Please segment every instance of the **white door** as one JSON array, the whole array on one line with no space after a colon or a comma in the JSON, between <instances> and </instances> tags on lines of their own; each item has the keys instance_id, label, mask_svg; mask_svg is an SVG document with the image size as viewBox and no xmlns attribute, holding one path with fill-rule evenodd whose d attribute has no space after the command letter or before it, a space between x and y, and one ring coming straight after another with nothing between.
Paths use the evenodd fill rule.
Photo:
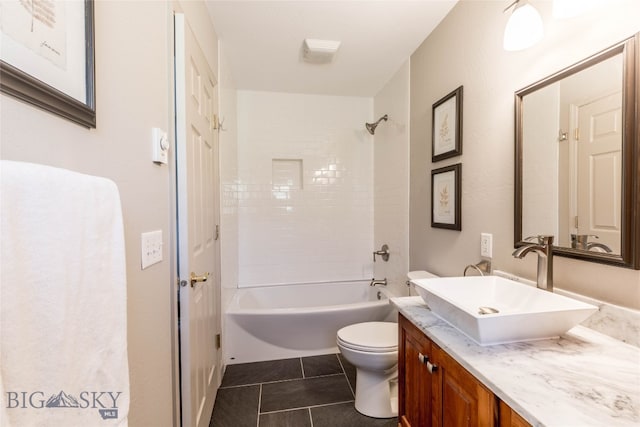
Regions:
<instances>
[{"instance_id":1,"label":"white door","mask_svg":"<svg viewBox=\"0 0 640 427\"><path fill-rule=\"evenodd\" d=\"M218 206L217 195L218 176L217 171L218 141L213 119L216 106L216 80L183 14L175 14L176 138L178 229L178 272L180 280L179 313L182 427L208 426L211 417L215 395L220 379L220 358L216 343L216 336L219 332L220 324L217 260L219 256L216 225Z\"/></svg>"},{"instance_id":2,"label":"white door","mask_svg":"<svg viewBox=\"0 0 640 427\"><path fill-rule=\"evenodd\" d=\"M578 215L577 224L578 234L597 235L598 239L592 238L588 240L604 244L610 247L614 253L620 254L621 228L621 205L622 109L622 93L618 92L580 106L578 110L578 192Z\"/></svg>"}]
</instances>

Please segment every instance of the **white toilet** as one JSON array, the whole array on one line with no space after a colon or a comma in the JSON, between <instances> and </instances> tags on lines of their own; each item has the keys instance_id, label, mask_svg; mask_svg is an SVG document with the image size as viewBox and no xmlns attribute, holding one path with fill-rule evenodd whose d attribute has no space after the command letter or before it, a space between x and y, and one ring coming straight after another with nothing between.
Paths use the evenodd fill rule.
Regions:
<instances>
[{"instance_id":1,"label":"white toilet","mask_svg":"<svg viewBox=\"0 0 640 427\"><path fill-rule=\"evenodd\" d=\"M380 418L389 418L397 416L397 375L398 353L398 324L391 322L365 322L344 327L337 332L337 345L344 358L357 368L355 399L355 407L358 412L371 417Z\"/></svg>"}]
</instances>

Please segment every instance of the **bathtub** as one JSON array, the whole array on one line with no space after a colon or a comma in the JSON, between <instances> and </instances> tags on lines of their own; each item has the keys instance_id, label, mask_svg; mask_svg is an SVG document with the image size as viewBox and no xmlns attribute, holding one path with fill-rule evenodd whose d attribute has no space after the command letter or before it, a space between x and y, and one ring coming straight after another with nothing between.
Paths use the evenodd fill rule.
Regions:
<instances>
[{"instance_id":1,"label":"bathtub","mask_svg":"<svg viewBox=\"0 0 640 427\"><path fill-rule=\"evenodd\" d=\"M243 363L317 355L338 352L336 344L336 331L350 324L368 321L397 321L396 311L389 302L389 291L385 288L371 287L368 281L359 281L284 285L245 288L236 290L225 313L224 340L224 357L227 364Z\"/></svg>"}]
</instances>

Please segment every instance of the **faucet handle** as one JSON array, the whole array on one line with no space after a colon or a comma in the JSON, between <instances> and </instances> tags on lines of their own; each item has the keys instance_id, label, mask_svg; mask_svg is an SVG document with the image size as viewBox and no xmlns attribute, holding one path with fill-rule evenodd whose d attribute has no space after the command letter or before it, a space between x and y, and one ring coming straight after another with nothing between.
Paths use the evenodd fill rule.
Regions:
<instances>
[{"instance_id":1,"label":"faucet handle","mask_svg":"<svg viewBox=\"0 0 640 427\"><path fill-rule=\"evenodd\" d=\"M539 235L538 237L541 244L546 245L552 245L554 241L554 236L552 235Z\"/></svg>"},{"instance_id":2,"label":"faucet handle","mask_svg":"<svg viewBox=\"0 0 640 427\"><path fill-rule=\"evenodd\" d=\"M389 248L387 244L383 244L381 248L381 250L375 251L373 253L373 262L376 262L376 255L378 255L382 257L383 261L387 262L389 258Z\"/></svg>"},{"instance_id":3,"label":"faucet handle","mask_svg":"<svg viewBox=\"0 0 640 427\"><path fill-rule=\"evenodd\" d=\"M543 236L539 235L535 235L533 236L529 236L523 239L523 241L534 241L539 244L543 243L542 242L541 237Z\"/></svg>"},{"instance_id":4,"label":"faucet handle","mask_svg":"<svg viewBox=\"0 0 640 427\"><path fill-rule=\"evenodd\" d=\"M525 241L534 241L539 244L542 245L551 245L553 244L554 236L552 235L536 235L534 236L529 236L523 239Z\"/></svg>"}]
</instances>

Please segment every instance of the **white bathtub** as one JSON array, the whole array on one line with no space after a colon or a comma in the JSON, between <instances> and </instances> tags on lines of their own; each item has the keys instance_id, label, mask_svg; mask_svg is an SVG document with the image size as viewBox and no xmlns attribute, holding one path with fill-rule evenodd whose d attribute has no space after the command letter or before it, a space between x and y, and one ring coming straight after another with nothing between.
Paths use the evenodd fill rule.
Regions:
<instances>
[{"instance_id":1,"label":"white bathtub","mask_svg":"<svg viewBox=\"0 0 640 427\"><path fill-rule=\"evenodd\" d=\"M323 283L284 285L246 288L238 289L232 298L225 315L224 352L226 364L231 364L307 356L338 352L336 345L336 331L345 326L355 323L378 320L396 321L396 311L389 302L387 288L373 287L369 286L369 281Z\"/></svg>"}]
</instances>

